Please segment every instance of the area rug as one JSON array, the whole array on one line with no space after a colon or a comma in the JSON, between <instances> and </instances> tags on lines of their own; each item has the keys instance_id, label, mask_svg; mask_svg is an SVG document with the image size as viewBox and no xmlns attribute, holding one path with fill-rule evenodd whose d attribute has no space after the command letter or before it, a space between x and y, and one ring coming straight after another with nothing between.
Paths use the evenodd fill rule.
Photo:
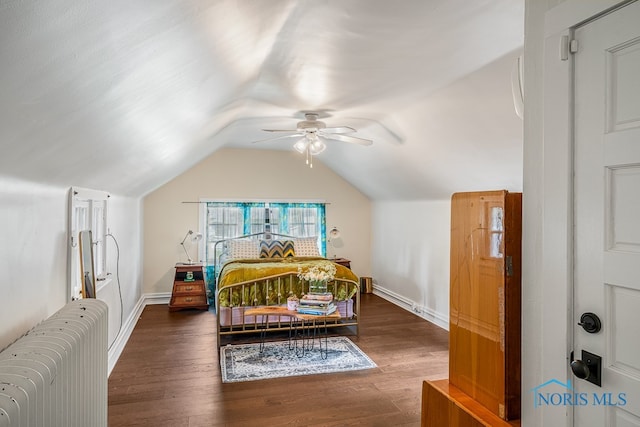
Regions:
<instances>
[{"instance_id":1,"label":"area rug","mask_svg":"<svg viewBox=\"0 0 640 427\"><path fill-rule=\"evenodd\" d=\"M316 341L314 350L307 351L303 357L297 357L295 350L289 350L289 341L267 342L263 353L259 353L259 343L235 345L228 345L220 349L220 359L222 378L223 383L227 383L306 375L341 372L369 369L378 366L347 337L328 337L328 350L326 359L322 359Z\"/></svg>"}]
</instances>

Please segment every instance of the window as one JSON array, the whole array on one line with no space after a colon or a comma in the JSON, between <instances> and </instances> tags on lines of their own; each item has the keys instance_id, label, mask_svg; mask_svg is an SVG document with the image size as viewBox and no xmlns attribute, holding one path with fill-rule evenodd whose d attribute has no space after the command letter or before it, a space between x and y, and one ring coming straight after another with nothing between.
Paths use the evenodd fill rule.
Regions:
<instances>
[{"instance_id":1,"label":"window","mask_svg":"<svg viewBox=\"0 0 640 427\"><path fill-rule=\"evenodd\" d=\"M290 235L296 237L318 237L318 247L321 254L326 254L326 242L325 205L321 203L292 203L270 202L207 202L203 204L205 222L204 226L205 258L208 264L214 264L214 246L217 241L230 238L267 231L274 233Z\"/></svg>"},{"instance_id":2,"label":"window","mask_svg":"<svg viewBox=\"0 0 640 427\"><path fill-rule=\"evenodd\" d=\"M70 191L70 227L69 244L70 276L70 300L80 298L82 285L80 270L80 256L78 242L79 232L85 230L91 230L93 239L92 246L96 279L103 281L107 274L106 266L107 207L109 194L105 192L72 187Z\"/></svg>"},{"instance_id":3,"label":"window","mask_svg":"<svg viewBox=\"0 0 640 427\"><path fill-rule=\"evenodd\" d=\"M318 209L310 209L306 207L291 207L288 212L289 222L289 232L288 234L301 237L317 235L317 229L319 221Z\"/></svg>"},{"instance_id":4,"label":"window","mask_svg":"<svg viewBox=\"0 0 640 427\"><path fill-rule=\"evenodd\" d=\"M489 246L489 256L492 258L503 258L503 253L504 245L503 241L504 235L504 227L503 222L504 210L502 206L491 206L490 209Z\"/></svg>"}]
</instances>

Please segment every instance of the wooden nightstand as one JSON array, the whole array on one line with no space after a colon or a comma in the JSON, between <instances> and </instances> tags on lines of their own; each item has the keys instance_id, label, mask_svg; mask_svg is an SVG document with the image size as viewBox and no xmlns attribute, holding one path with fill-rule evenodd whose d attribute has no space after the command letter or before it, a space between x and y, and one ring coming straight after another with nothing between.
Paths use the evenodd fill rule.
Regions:
<instances>
[{"instance_id":1,"label":"wooden nightstand","mask_svg":"<svg viewBox=\"0 0 640 427\"><path fill-rule=\"evenodd\" d=\"M169 305L169 310L173 311L190 308L208 310L208 303L206 295L206 288L203 271L202 264L184 265L186 264L176 264L172 294Z\"/></svg>"},{"instance_id":2,"label":"wooden nightstand","mask_svg":"<svg viewBox=\"0 0 640 427\"><path fill-rule=\"evenodd\" d=\"M350 260L345 258L330 258L329 260L346 267L350 269Z\"/></svg>"}]
</instances>

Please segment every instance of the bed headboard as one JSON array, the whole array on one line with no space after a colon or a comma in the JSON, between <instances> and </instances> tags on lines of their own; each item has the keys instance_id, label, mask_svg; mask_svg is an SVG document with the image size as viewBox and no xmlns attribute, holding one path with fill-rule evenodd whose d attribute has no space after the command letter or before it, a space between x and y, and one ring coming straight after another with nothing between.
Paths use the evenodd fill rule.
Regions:
<instances>
[{"instance_id":1,"label":"bed headboard","mask_svg":"<svg viewBox=\"0 0 640 427\"><path fill-rule=\"evenodd\" d=\"M222 258L225 254L225 248L228 246L229 242L247 240L251 241L270 240L288 240L299 241L303 239L309 239L309 237L299 237L264 231L256 233L239 236L218 241L214 245L214 262L215 280L217 284L217 279L220 272L220 267L224 264L224 260ZM252 258L252 256L247 256L243 258ZM258 257L257 252L255 257Z\"/></svg>"},{"instance_id":2,"label":"bed headboard","mask_svg":"<svg viewBox=\"0 0 640 427\"><path fill-rule=\"evenodd\" d=\"M221 258L224 253L224 249L227 244L231 241L252 239L253 240L278 240L282 238L289 239L296 239L296 237L283 234L268 232L259 232L235 237L217 241L214 246L214 260L216 266L220 264Z\"/></svg>"}]
</instances>

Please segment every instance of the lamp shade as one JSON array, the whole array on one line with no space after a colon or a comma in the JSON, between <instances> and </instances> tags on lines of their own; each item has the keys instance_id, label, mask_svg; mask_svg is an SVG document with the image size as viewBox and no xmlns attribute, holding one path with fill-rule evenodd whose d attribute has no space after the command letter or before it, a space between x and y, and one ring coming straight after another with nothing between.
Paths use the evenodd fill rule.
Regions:
<instances>
[{"instance_id":1,"label":"lamp shade","mask_svg":"<svg viewBox=\"0 0 640 427\"><path fill-rule=\"evenodd\" d=\"M341 234L338 228L334 226L329 232L328 235L328 242L331 246L333 249L333 259L337 258L336 251L335 253L336 248L341 247L342 247L342 239L340 238Z\"/></svg>"},{"instance_id":2,"label":"lamp shade","mask_svg":"<svg viewBox=\"0 0 640 427\"><path fill-rule=\"evenodd\" d=\"M330 238L334 239L339 238L341 233L340 232L337 228L338 227L334 227L329 231Z\"/></svg>"},{"instance_id":3,"label":"lamp shade","mask_svg":"<svg viewBox=\"0 0 640 427\"><path fill-rule=\"evenodd\" d=\"M199 232L194 234L193 230L188 230L180 244L182 247L187 257L187 262L182 264L194 264L194 262L191 257L185 245L185 241L191 236L190 241L193 242L197 242L203 238L202 233Z\"/></svg>"}]
</instances>

